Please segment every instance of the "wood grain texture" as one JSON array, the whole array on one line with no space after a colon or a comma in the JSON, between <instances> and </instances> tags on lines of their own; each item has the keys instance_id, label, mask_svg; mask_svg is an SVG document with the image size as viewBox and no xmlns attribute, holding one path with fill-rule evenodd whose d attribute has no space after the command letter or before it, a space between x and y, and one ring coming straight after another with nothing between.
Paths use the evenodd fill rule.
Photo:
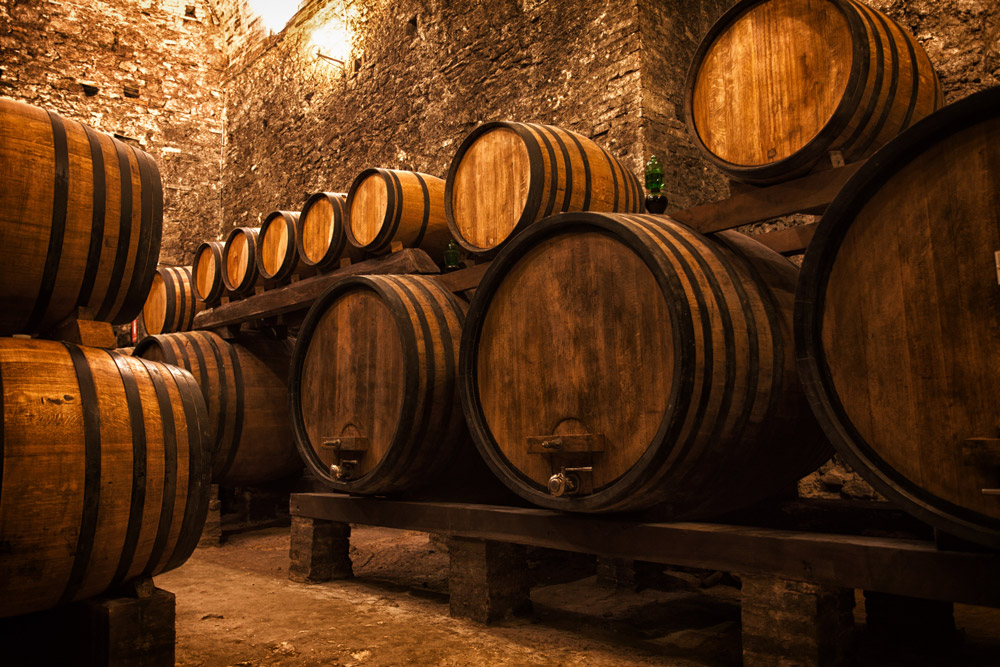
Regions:
<instances>
[{"instance_id":1,"label":"wood grain texture","mask_svg":"<svg viewBox=\"0 0 1000 667\"><path fill-rule=\"evenodd\" d=\"M196 313L204 309L204 304L195 297L192 267L158 267L148 296L142 312L143 322L148 334L152 335L191 330Z\"/></svg>"},{"instance_id":2,"label":"wood grain texture","mask_svg":"<svg viewBox=\"0 0 1000 667\"><path fill-rule=\"evenodd\" d=\"M882 13L853 0L744 0L733 7L713 26L696 53L687 83L686 116L694 141L714 163L736 179L759 184L774 183L803 174L832 151L840 151L848 163L863 159L898 133L943 104L941 89L929 59L918 42Z\"/></svg>"},{"instance_id":3,"label":"wood grain texture","mask_svg":"<svg viewBox=\"0 0 1000 667\"><path fill-rule=\"evenodd\" d=\"M256 259L257 251L257 240L261 228L235 228L228 236L223 249L223 283L226 289L244 296L252 294L255 288L261 281Z\"/></svg>"},{"instance_id":4,"label":"wood grain texture","mask_svg":"<svg viewBox=\"0 0 1000 667\"><path fill-rule=\"evenodd\" d=\"M207 305L215 305L227 291L223 282L223 256L224 242L205 242L200 245L196 252L192 268L194 279L194 289L196 297Z\"/></svg>"},{"instance_id":5,"label":"wood grain texture","mask_svg":"<svg viewBox=\"0 0 1000 667\"><path fill-rule=\"evenodd\" d=\"M418 276L356 276L340 280L315 303L300 330L293 355L290 382L293 427L299 449L312 473L331 487L356 493L394 493L433 483L447 466L455 462L456 449L469 443L457 398L456 369L464 310L454 296L430 278ZM362 450L338 455L323 443L338 439L367 443ZM339 480L330 475L330 465L346 459L357 462L349 479Z\"/></svg>"},{"instance_id":6,"label":"wood grain texture","mask_svg":"<svg viewBox=\"0 0 1000 667\"><path fill-rule=\"evenodd\" d=\"M448 225L457 243L470 252L491 257L514 235L530 224L558 212L591 210L602 211L641 212L643 197L640 182L620 161L587 137L554 126L509 122L493 122L482 125L466 137L452 162L446 182L445 203Z\"/></svg>"},{"instance_id":7,"label":"wood grain texture","mask_svg":"<svg viewBox=\"0 0 1000 667\"><path fill-rule=\"evenodd\" d=\"M346 231L346 193L318 192L308 198L299 215L296 233L296 247L301 262L321 272L327 272L338 268L343 257L353 262L362 261L365 253L348 243Z\"/></svg>"},{"instance_id":8,"label":"wood grain texture","mask_svg":"<svg viewBox=\"0 0 1000 667\"><path fill-rule=\"evenodd\" d=\"M347 221L346 230L348 240L351 245L368 253L381 254L389 252L393 243L400 243L407 248L422 248L438 261L451 238L444 212L444 180L431 175L416 172L386 169L368 169L359 174L350 188L346 204Z\"/></svg>"},{"instance_id":9,"label":"wood grain texture","mask_svg":"<svg viewBox=\"0 0 1000 667\"><path fill-rule=\"evenodd\" d=\"M493 470L510 488L532 502L553 508L582 511L612 511L666 503L672 516L705 516L747 505L788 486L823 462L830 452L808 410L795 373L791 345L791 309L796 270L791 263L741 234L725 231L708 239L664 216L580 213L555 216L520 235L508 252L491 264L473 299L463 339L461 364L463 404L475 442ZM604 450L593 454L531 452L530 442L538 436L603 435ZM553 497L546 490L547 479L563 467L593 467L579 496Z\"/></svg>"},{"instance_id":10,"label":"wood grain texture","mask_svg":"<svg viewBox=\"0 0 1000 667\"><path fill-rule=\"evenodd\" d=\"M0 334L33 333L57 325L78 307L92 308L97 320L122 324L133 320L141 309L151 283L159 253L162 218L162 191L159 173L149 154L55 113L4 98L0 102L0 243L6 275L0 286Z\"/></svg>"},{"instance_id":11,"label":"wood grain texture","mask_svg":"<svg viewBox=\"0 0 1000 667\"><path fill-rule=\"evenodd\" d=\"M1000 247L1000 93L994 89L937 112L887 146L847 184L822 220L804 260L803 284L798 293L797 324L801 345L799 364L811 390L811 400L833 441L855 469L883 493L926 521L961 537L1000 548L1000 499L981 492L1000 483L1000 470L965 460L963 443L972 438L996 438L1000 431L1000 295L993 253Z\"/></svg>"},{"instance_id":12,"label":"wood grain texture","mask_svg":"<svg viewBox=\"0 0 1000 667\"><path fill-rule=\"evenodd\" d=\"M0 370L3 423L0 480L0 617L31 612L95 595L136 576L151 576L181 565L194 549L205 518L208 500L207 418L203 399L190 375L184 371L107 351L46 341L0 339Z\"/></svg>"},{"instance_id":13,"label":"wood grain texture","mask_svg":"<svg viewBox=\"0 0 1000 667\"><path fill-rule=\"evenodd\" d=\"M307 277L315 274L315 270L301 262L297 250L297 229L300 214L298 212L276 211L266 217L257 239L257 268L262 278L277 285L284 284L291 281L294 276Z\"/></svg>"},{"instance_id":14,"label":"wood grain texture","mask_svg":"<svg viewBox=\"0 0 1000 667\"><path fill-rule=\"evenodd\" d=\"M189 371L197 382L207 406L212 449L212 482L226 486L259 484L289 476L302 468L292 437L287 406L287 377L291 347L288 342L247 335L228 342L210 331L195 331L146 338L136 346L135 356L171 364Z\"/></svg>"}]
</instances>

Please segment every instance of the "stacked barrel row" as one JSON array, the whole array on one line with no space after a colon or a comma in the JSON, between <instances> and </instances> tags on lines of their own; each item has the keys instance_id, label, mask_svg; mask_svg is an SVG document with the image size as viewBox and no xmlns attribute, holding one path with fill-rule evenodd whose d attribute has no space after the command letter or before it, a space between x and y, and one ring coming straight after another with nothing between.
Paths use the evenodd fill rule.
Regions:
<instances>
[{"instance_id":1,"label":"stacked barrel row","mask_svg":"<svg viewBox=\"0 0 1000 667\"><path fill-rule=\"evenodd\" d=\"M0 583L0 617L22 614L97 595L130 579L158 574L182 564L194 549L207 513L210 453L205 402L189 372L102 349L23 337L0 339ZM72 317L121 324L136 317L152 284L159 253L162 223L162 187L154 159L137 148L50 111L0 98L0 242L0 335L27 334L44 337Z\"/></svg>"}]
</instances>

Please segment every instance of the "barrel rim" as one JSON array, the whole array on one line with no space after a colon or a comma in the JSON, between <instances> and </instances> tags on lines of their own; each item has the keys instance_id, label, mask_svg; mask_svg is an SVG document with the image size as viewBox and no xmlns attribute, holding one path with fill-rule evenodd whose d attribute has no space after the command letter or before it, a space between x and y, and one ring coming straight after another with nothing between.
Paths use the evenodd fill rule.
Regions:
<instances>
[{"instance_id":1,"label":"barrel rim","mask_svg":"<svg viewBox=\"0 0 1000 667\"><path fill-rule=\"evenodd\" d=\"M290 278L295 267L295 260L297 252L296 243L286 243L286 249L278 270L274 274L269 273L264 265L263 256L263 243L268 229L280 217L285 224L286 230L290 237L296 237L297 220L299 216L298 212L282 210L277 210L269 213L259 229L257 240L257 249L255 261L259 273L264 279L282 281Z\"/></svg>"},{"instance_id":2,"label":"barrel rim","mask_svg":"<svg viewBox=\"0 0 1000 667\"><path fill-rule=\"evenodd\" d=\"M524 128L525 123L514 121L492 121L483 124L472 130L463 140L451 162L445 181L445 193L444 197L446 221L453 239L466 251L484 259L495 257L508 242L536 220L530 211L540 209L543 187L542 153L532 134ZM529 155L530 172L529 177L529 188L525 206L510 235L498 245L491 248L483 248L470 244L460 232L454 214L453 205L454 185L461 159L480 136L498 128L504 128L515 132L521 139Z\"/></svg>"},{"instance_id":3,"label":"barrel rim","mask_svg":"<svg viewBox=\"0 0 1000 667\"><path fill-rule=\"evenodd\" d=\"M224 289L222 275L224 272L222 262L222 251L224 247L224 242L220 241L207 241L200 244L196 250L192 262L192 272L193 290L197 298L201 301L207 303L214 301L220 298ZM209 250L220 269L216 275L211 287L207 295L202 295L198 286L197 275L197 270L203 250Z\"/></svg>"},{"instance_id":4,"label":"barrel rim","mask_svg":"<svg viewBox=\"0 0 1000 667\"><path fill-rule=\"evenodd\" d=\"M382 299L393 314L404 357L417 359L417 344L412 332L406 332L400 324L400 316L393 311L391 300L378 282L400 276L388 275L352 275L338 280L320 295L309 310L299 330L291 355L288 380L288 403L294 440L304 463L324 484L342 492L367 493L380 493L395 480L382 471L394 469L407 452L403 447L389 448L385 455L368 473L355 479L340 481L331 476L327 467L320 460L306 430L301 405L301 387L303 368L310 343L317 326L331 304L343 294L359 288L373 291ZM416 373L409 372L404 364L404 388L400 416L389 442L401 442L403 435L411 432L416 418L416 397L418 393L418 378Z\"/></svg>"},{"instance_id":5,"label":"barrel rim","mask_svg":"<svg viewBox=\"0 0 1000 667\"><path fill-rule=\"evenodd\" d=\"M300 260L304 265L323 270L331 268L343 254L347 244L347 240L345 228L346 204L347 193L320 191L309 196L303 206L296 221L295 247ZM330 202L334 210L333 222L334 226L339 224L341 231L340 235L333 233L334 242L329 245L321 258L314 262L308 257L303 244L303 228L309 209L321 199L325 199ZM344 200L338 204L332 204L338 199Z\"/></svg>"},{"instance_id":6,"label":"barrel rim","mask_svg":"<svg viewBox=\"0 0 1000 667\"><path fill-rule=\"evenodd\" d=\"M1000 520L954 504L922 489L889 466L853 425L840 400L830 372L822 342L822 324L827 283L841 245L855 217L879 190L882 183L930 147L976 123L1000 117L1000 86L978 92L928 115L890 141L864 164L847 182L824 213L804 257L795 296L794 331L797 367L806 396L819 423L839 454L874 488L918 518L959 537L1000 549Z\"/></svg>"},{"instance_id":7,"label":"barrel rim","mask_svg":"<svg viewBox=\"0 0 1000 667\"><path fill-rule=\"evenodd\" d=\"M392 179L388 172L397 171L383 168L367 168L358 174L350 186L344 208L344 230L349 243L355 247L368 252L376 252L389 241L385 238L389 233L390 225L386 225L386 218L395 210L395 194ZM365 244L360 243L354 234L351 221L351 210L356 194L357 189L363 181L373 175L378 175L383 179L387 192L387 201L386 212L383 222L376 235L369 243Z\"/></svg>"},{"instance_id":8,"label":"barrel rim","mask_svg":"<svg viewBox=\"0 0 1000 667\"><path fill-rule=\"evenodd\" d=\"M685 412L679 412L677 399L686 378L693 377L694 355L688 353L693 344L692 335L684 335L683 321L691 319L691 312L676 300L667 298L674 290L668 282L673 270L654 256L634 233L619 222L617 218L663 218L682 227L691 228L666 216L585 211L560 213L535 223L502 248L485 273L470 304L463 329L458 367L460 396L469 431L478 450L494 475L519 496L535 504L552 509L585 512L607 512L627 503L637 491L645 488L657 474L656 463L670 456L671 446L665 442L670 431L683 425ZM554 497L512 465L504 456L483 417L477 388L478 362L478 342L492 299L507 273L520 259L524 251L549 238L581 225L610 236L634 251L649 269L665 297L671 324L677 334L673 338L674 374L668 406L660 425L643 455L624 473L601 489L585 496Z\"/></svg>"},{"instance_id":9,"label":"barrel rim","mask_svg":"<svg viewBox=\"0 0 1000 667\"><path fill-rule=\"evenodd\" d=\"M831 143L846 127L850 119L845 110L857 107L863 97L869 67L870 51L867 39L859 39L858 35L867 36L865 28L850 0L826 0L843 13L853 38L854 52L847 86L839 104L823 128L798 150L783 159L763 165L750 166L731 163L719 157L705 145L695 124L693 110L694 89L700 68L709 49L717 37L731 25L733 21L754 6L771 0L740 0L728 10L712 25L699 44L691 61L684 87L683 115L692 141L703 156L727 174L747 183L763 184L781 182L801 174L823 158Z\"/></svg>"},{"instance_id":10,"label":"barrel rim","mask_svg":"<svg viewBox=\"0 0 1000 667\"><path fill-rule=\"evenodd\" d=\"M223 283L228 290L240 294L245 294L251 291L257 281L256 252L256 234L260 228L246 227L237 227L230 232L224 245L222 253L222 277ZM227 267L229 252L234 239L241 234L247 237L247 251L249 255L247 269L241 282L237 285L233 285L229 278Z\"/></svg>"}]
</instances>

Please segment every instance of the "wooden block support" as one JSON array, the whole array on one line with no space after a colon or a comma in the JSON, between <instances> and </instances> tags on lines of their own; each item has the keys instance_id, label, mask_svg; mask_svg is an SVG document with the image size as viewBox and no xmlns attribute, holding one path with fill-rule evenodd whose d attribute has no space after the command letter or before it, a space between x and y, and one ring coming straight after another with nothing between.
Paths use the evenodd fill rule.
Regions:
<instances>
[{"instance_id":1,"label":"wooden block support","mask_svg":"<svg viewBox=\"0 0 1000 667\"><path fill-rule=\"evenodd\" d=\"M450 536L447 542L450 560L449 578L450 616L469 619L482 624L505 620L530 611L529 586L527 576L527 564L526 551L523 545Z\"/></svg>"},{"instance_id":2,"label":"wooden block support","mask_svg":"<svg viewBox=\"0 0 1000 667\"><path fill-rule=\"evenodd\" d=\"M954 616L954 604L950 602L909 597L869 591L864 591L864 601L867 629L869 633L912 646L931 647L939 647L951 644L959 638L956 630Z\"/></svg>"},{"instance_id":3,"label":"wooden block support","mask_svg":"<svg viewBox=\"0 0 1000 667\"><path fill-rule=\"evenodd\" d=\"M221 515L221 502L219 498L219 485L213 483L210 487L210 493L208 511L201 537L197 546L200 548L204 547L219 546L222 540Z\"/></svg>"},{"instance_id":4,"label":"wooden block support","mask_svg":"<svg viewBox=\"0 0 1000 667\"><path fill-rule=\"evenodd\" d=\"M316 583L353 576L352 564L349 553L350 524L293 516L291 524L289 580L304 583Z\"/></svg>"},{"instance_id":5,"label":"wooden block support","mask_svg":"<svg viewBox=\"0 0 1000 667\"><path fill-rule=\"evenodd\" d=\"M846 664L854 623L853 617L854 597L853 589L785 580L767 575L743 575L741 596L743 663L745 667L791 665L833 667Z\"/></svg>"},{"instance_id":6,"label":"wooden block support","mask_svg":"<svg viewBox=\"0 0 1000 667\"><path fill-rule=\"evenodd\" d=\"M111 323L95 321L96 312L90 309L78 308L73 314L47 332L43 333L40 337L51 340L60 340L91 347L113 349L117 347L117 341Z\"/></svg>"}]
</instances>

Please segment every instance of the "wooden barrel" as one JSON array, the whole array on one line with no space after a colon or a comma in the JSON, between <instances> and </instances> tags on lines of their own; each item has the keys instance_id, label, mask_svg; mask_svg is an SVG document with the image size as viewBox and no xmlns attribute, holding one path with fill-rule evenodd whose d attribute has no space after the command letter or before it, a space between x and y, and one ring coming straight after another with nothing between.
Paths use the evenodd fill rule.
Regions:
<instances>
[{"instance_id":1,"label":"wooden barrel","mask_svg":"<svg viewBox=\"0 0 1000 667\"><path fill-rule=\"evenodd\" d=\"M278 341L256 336L244 336L230 343L208 330L148 337L137 345L134 355L175 365L190 371L201 388L207 405L210 437L213 444L212 481L228 487L265 482L286 477L301 469L302 463L294 445L289 421L286 385L291 347L287 341Z\"/></svg>"},{"instance_id":2,"label":"wooden barrel","mask_svg":"<svg viewBox=\"0 0 1000 667\"><path fill-rule=\"evenodd\" d=\"M932 114L883 148L848 182L825 213L805 257L796 300L796 330L799 366L813 409L843 459L881 493L921 519L951 534L1000 550L1000 270L1000 89L992 88Z\"/></svg>"},{"instance_id":3,"label":"wooden barrel","mask_svg":"<svg viewBox=\"0 0 1000 667\"><path fill-rule=\"evenodd\" d=\"M266 217L260 229L256 259L258 270L262 278L280 283L289 283L294 275L306 277L315 273L313 268L302 263L299 258L296 239L298 221L300 216L299 212L275 211Z\"/></svg>"},{"instance_id":4,"label":"wooden barrel","mask_svg":"<svg viewBox=\"0 0 1000 667\"><path fill-rule=\"evenodd\" d=\"M0 617L24 614L96 595L134 577L155 575L181 565L195 549L205 520L210 489L205 404L192 377L186 371L105 350L41 340L0 339L0 413L3 417L0 466Z\"/></svg>"},{"instance_id":5,"label":"wooden barrel","mask_svg":"<svg viewBox=\"0 0 1000 667\"><path fill-rule=\"evenodd\" d=\"M512 490L533 503L554 509L593 512L644 508L661 502L673 518L699 518L733 510L795 487L796 481L829 459L831 451L811 414L796 377L791 336L792 296L797 270L789 261L738 232L726 232L707 238L665 216L567 212L537 224L520 234L489 267L471 303L463 335L460 368L462 399L472 437L495 474Z\"/></svg>"},{"instance_id":6,"label":"wooden barrel","mask_svg":"<svg viewBox=\"0 0 1000 667\"><path fill-rule=\"evenodd\" d=\"M191 330L196 313L204 309L204 304L197 300L194 293L194 282L192 276L192 267L159 267L155 276L142 313L146 332L151 335Z\"/></svg>"},{"instance_id":7,"label":"wooden barrel","mask_svg":"<svg viewBox=\"0 0 1000 667\"><path fill-rule=\"evenodd\" d=\"M774 183L804 174L833 151L839 151L847 163L866 158L881 145L943 103L941 87L928 57L916 39L879 11L852 0L743 0L732 7L710 30L695 53L686 85L685 115L692 138L709 160L733 178L755 184Z\"/></svg>"},{"instance_id":8,"label":"wooden barrel","mask_svg":"<svg viewBox=\"0 0 1000 667\"><path fill-rule=\"evenodd\" d=\"M194 291L197 298L207 304L217 304L226 291L223 279L223 258L224 242L205 242L200 245L196 251L192 269L194 280Z\"/></svg>"},{"instance_id":9,"label":"wooden barrel","mask_svg":"<svg viewBox=\"0 0 1000 667\"><path fill-rule=\"evenodd\" d=\"M399 242L405 247L425 249L436 261L442 261L442 255L451 237L445 218L444 205L445 182L439 178L424 173L386 169L367 169L358 175L349 190L346 204L347 218L346 232L350 245L369 253L382 254L390 251L392 243Z\"/></svg>"},{"instance_id":10,"label":"wooden barrel","mask_svg":"<svg viewBox=\"0 0 1000 667\"><path fill-rule=\"evenodd\" d=\"M528 225L559 212L575 211L642 212L644 199L641 183L621 162L593 141L579 134L553 126L510 122L489 122L472 131L461 144L451 164L446 182L445 207L448 225L457 243L470 252L490 256Z\"/></svg>"},{"instance_id":11,"label":"wooden barrel","mask_svg":"<svg viewBox=\"0 0 1000 667\"><path fill-rule=\"evenodd\" d=\"M454 296L432 279L418 276L372 276L351 276L337 282L314 303L302 325L293 351L289 385L292 426L301 456L315 476L338 491L366 494L396 493L437 482L464 443L471 450L457 395L456 364L464 310Z\"/></svg>"},{"instance_id":12,"label":"wooden barrel","mask_svg":"<svg viewBox=\"0 0 1000 667\"><path fill-rule=\"evenodd\" d=\"M233 229L227 238L223 250L223 283L226 289L242 296L252 295L260 279L260 275L257 266L257 244L260 228L250 228L242 227Z\"/></svg>"},{"instance_id":13,"label":"wooden barrel","mask_svg":"<svg viewBox=\"0 0 1000 667\"><path fill-rule=\"evenodd\" d=\"M120 324L132 321L142 309L158 260L162 227L162 192L160 176L153 159L143 151L52 112L8 99L0 99L0 173L4 174L0 195L0 263L4 268L4 278L0 283L0 335L41 332L61 322L79 306L92 310L92 319Z\"/></svg>"},{"instance_id":14,"label":"wooden barrel","mask_svg":"<svg viewBox=\"0 0 1000 667\"><path fill-rule=\"evenodd\" d=\"M346 193L317 192L308 198L299 215L296 232L296 245L300 261L304 264L322 272L329 271L339 268L340 259L346 257L354 261L363 260L364 253L347 242L346 224Z\"/></svg>"}]
</instances>

